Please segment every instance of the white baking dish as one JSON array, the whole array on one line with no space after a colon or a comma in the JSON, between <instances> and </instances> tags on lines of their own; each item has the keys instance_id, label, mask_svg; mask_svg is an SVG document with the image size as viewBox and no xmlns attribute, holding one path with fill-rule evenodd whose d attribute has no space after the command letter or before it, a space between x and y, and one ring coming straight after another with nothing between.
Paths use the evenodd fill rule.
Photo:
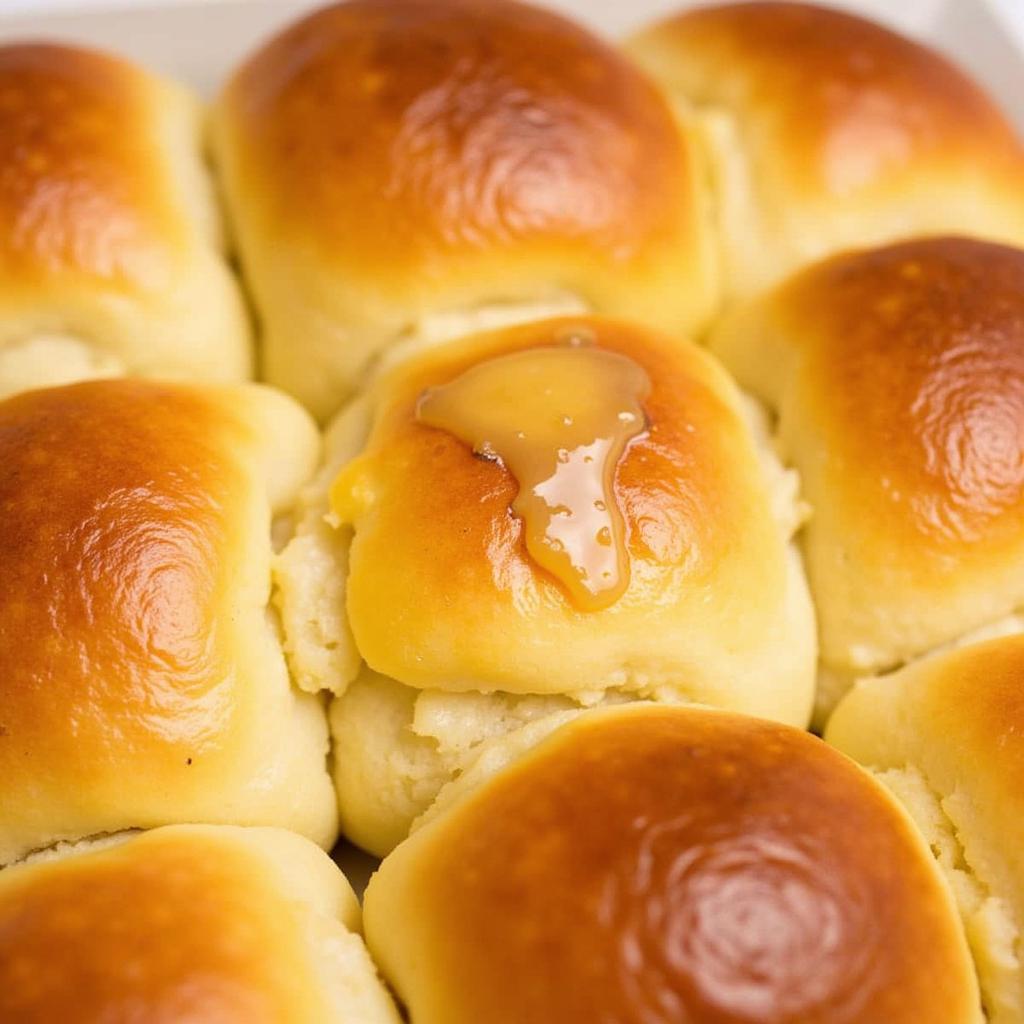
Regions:
<instances>
[{"instance_id":1,"label":"white baking dish","mask_svg":"<svg viewBox=\"0 0 1024 1024\"><path fill-rule=\"evenodd\" d=\"M265 36L306 9L318 5L305 0L49 0L0 0L0 40L27 36L57 38L112 49L169 74L188 80L208 92L215 88L229 68ZM833 4L856 10L930 42L955 58L991 89L1024 130L1024 0L833 0ZM689 0L541 0L574 15L610 35L620 34L650 19L686 5Z\"/></svg>"}]
</instances>

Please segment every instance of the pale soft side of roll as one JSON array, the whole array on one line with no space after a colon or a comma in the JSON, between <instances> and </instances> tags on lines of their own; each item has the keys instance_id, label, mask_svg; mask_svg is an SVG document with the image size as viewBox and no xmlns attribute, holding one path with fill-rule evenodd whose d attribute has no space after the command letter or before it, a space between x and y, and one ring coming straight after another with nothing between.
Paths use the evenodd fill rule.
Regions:
<instances>
[{"instance_id":1,"label":"pale soft side of roll","mask_svg":"<svg viewBox=\"0 0 1024 1024\"><path fill-rule=\"evenodd\" d=\"M1019 630L1024 596L1024 376L1024 251L981 241L948 238L920 240L838 256L810 268L721 321L710 344L740 382L776 412L783 461L796 467L813 512L801 537L819 621L822 669L819 704L822 720L854 678L884 672L970 634Z\"/></svg>"},{"instance_id":2,"label":"pale soft side of roll","mask_svg":"<svg viewBox=\"0 0 1024 1024\"><path fill-rule=\"evenodd\" d=\"M226 382L246 379L252 372L251 333L239 287L228 268L211 179L203 161L203 113L199 101L184 88L113 56L64 45L17 43L0 46L0 321L0 397L33 387L98 377L130 375Z\"/></svg>"},{"instance_id":3,"label":"pale soft side of roll","mask_svg":"<svg viewBox=\"0 0 1024 1024\"><path fill-rule=\"evenodd\" d=\"M296 395L322 420L342 406L380 352L412 336L465 334L494 320L533 319L539 310L633 316L670 331L686 332L705 323L717 304L717 261L705 169L691 137L653 84L617 50L562 16L510 0L353 0L324 8L283 31L238 68L223 92L215 115L215 152L247 276L260 317L266 378Z\"/></svg>"},{"instance_id":4,"label":"pale soft side of roll","mask_svg":"<svg viewBox=\"0 0 1024 1024\"><path fill-rule=\"evenodd\" d=\"M335 801L327 769L328 733L322 700L292 688L270 601L272 511L288 507L317 463L319 441L313 421L292 399L263 385L191 386L113 379L27 392L0 404L0 716L0 864L59 841L130 828L192 821L283 826L330 847L337 832Z\"/></svg>"},{"instance_id":5,"label":"pale soft side of roll","mask_svg":"<svg viewBox=\"0 0 1024 1024\"><path fill-rule=\"evenodd\" d=\"M712 173L727 296L744 298L811 261L848 248L886 243L905 238L954 232L1016 244L1024 244L1024 146L994 102L958 68L925 46L851 14L808 4L766 2L710 5L687 10L643 30L629 41L626 49L661 83L689 122L699 122Z\"/></svg>"},{"instance_id":6,"label":"pale soft side of roll","mask_svg":"<svg viewBox=\"0 0 1024 1024\"><path fill-rule=\"evenodd\" d=\"M65 846L0 872L0 1019L13 1024L210 1021L219 1024L398 1024L400 1018L359 937L360 909L349 883L324 852L305 839L281 829L182 825Z\"/></svg>"},{"instance_id":7,"label":"pale soft side of roll","mask_svg":"<svg viewBox=\"0 0 1024 1024\"><path fill-rule=\"evenodd\" d=\"M343 829L351 839L379 854L394 846L448 778L463 771L487 741L551 715L597 704L640 699L707 703L805 726L810 712L816 654L813 612L792 537L800 522L796 479L772 456L767 435L721 368L703 351L630 324L594 318L564 318L511 327L426 350L391 370L328 431L324 468L305 495L295 534L276 561L275 578L289 662L297 686L338 694L331 715ZM616 469L613 501L624 513L624 549L630 574L628 587L614 603L600 610L580 610L564 587L525 549L523 521L509 510L521 486L502 462L476 457L468 443L415 417L423 392L511 354L545 352L572 338L585 338L595 350L627 357L646 370L652 388L643 405L646 429L630 443ZM340 480L343 492L332 508L327 492Z\"/></svg>"},{"instance_id":8,"label":"pale soft side of roll","mask_svg":"<svg viewBox=\"0 0 1024 1024\"><path fill-rule=\"evenodd\" d=\"M865 765L902 800L922 830L955 891L977 965L988 1019L994 1024L1020 1024L1024 1019L1024 972L1022 968L1022 928L1024 924L1024 734L1024 637L1013 635L925 659L892 675L861 681L837 708L826 730L826 740Z\"/></svg>"},{"instance_id":9,"label":"pale soft side of roll","mask_svg":"<svg viewBox=\"0 0 1024 1024\"><path fill-rule=\"evenodd\" d=\"M915 824L888 791L854 763L805 731L709 708L632 707L585 712L495 772L453 782L444 808L388 856L369 885L364 904L366 943L415 1024L590 1024L596 1020L750 1024L981 1024L977 984L953 898Z\"/></svg>"}]
</instances>

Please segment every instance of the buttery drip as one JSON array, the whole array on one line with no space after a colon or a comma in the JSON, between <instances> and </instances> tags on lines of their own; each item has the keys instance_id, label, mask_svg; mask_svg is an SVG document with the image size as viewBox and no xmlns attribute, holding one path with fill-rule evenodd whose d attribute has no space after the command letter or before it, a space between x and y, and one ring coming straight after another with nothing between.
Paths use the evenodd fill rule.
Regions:
<instances>
[{"instance_id":1,"label":"buttery drip","mask_svg":"<svg viewBox=\"0 0 1024 1024\"><path fill-rule=\"evenodd\" d=\"M520 485L511 510L522 521L527 549L532 559L562 583L576 608L592 612L612 605L629 585L629 565L623 517L614 494L614 474L629 441L647 429L642 404L651 387L643 367L623 355L577 343L556 347L533 348L481 362L447 384L425 391L416 409L418 421L449 432L484 457L502 462Z\"/></svg>"}]
</instances>

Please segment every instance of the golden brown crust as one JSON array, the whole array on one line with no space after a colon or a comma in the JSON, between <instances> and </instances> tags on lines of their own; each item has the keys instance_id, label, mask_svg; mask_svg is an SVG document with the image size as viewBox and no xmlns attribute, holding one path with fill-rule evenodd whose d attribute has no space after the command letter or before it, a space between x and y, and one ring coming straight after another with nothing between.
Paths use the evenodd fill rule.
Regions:
<instances>
[{"instance_id":1,"label":"golden brown crust","mask_svg":"<svg viewBox=\"0 0 1024 1024\"><path fill-rule=\"evenodd\" d=\"M824 664L846 677L886 670L1012 613L1024 603L1019 567L1024 555L1024 532L1019 511L1024 495L1024 251L989 242L949 237L922 239L838 256L813 266L721 322L710 343L740 382L777 409L784 456L798 469L814 513L803 536L810 582L817 601Z\"/></svg>"},{"instance_id":2,"label":"golden brown crust","mask_svg":"<svg viewBox=\"0 0 1024 1024\"><path fill-rule=\"evenodd\" d=\"M768 174L770 187L786 182L793 188L840 198L877 187L898 188L925 167L970 160L988 162L991 170L1015 171L1018 181L1024 154L1006 118L975 83L942 56L869 20L826 7L797 3L760 2L714 6L686 11L647 30L635 41L638 49L663 47L678 60L676 74L690 85L689 98L698 105L722 103L749 120L750 139L759 160L754 174Z\"/></svg>"},{"instance_id":3,"label":"golden brown crust","mask_svg":"<svg viewBox=\"0 0 1024 1024\"><path fill-rule=\"evenodd\" d=\"M430 4L414 0L355 0L322 9L285 31L243 66L229 86L228 102L249 152L246 160L277 228L366 273L389 278L397 274L424 294L451 274L451 263L488 249L520 250L525 241L551 241L569 252L583 248L623 267L649 259L651 250L670 241L689 215L678 181L689 177L688 158L667 106L627 61L588 32L552 13L504 0L450 0Z\"/></svg>"},{"instance_id":4,"label":"golden brown crust","mask_svg":"<svg viewBox=\"0 0 1024 1024\"><path fill-rule=\"evenodd\" d=\"M8 282L12 275L36 279L69 270L127 288L150 288L168 277L193 231L171 198L167 170L146 134L153 131L153 83L138 69L113 57L78 48L48 44L16 44L0 47L0 226L0 271Z\"/></svg>"},{"instance_id":5,"label":"golden brown crust","mask_svg":"<svg viewBox=\"0 0 1024 1024\"><path fill-rule=\"evenodd\" d=\"M697 147L660 93L624 55L561 16L510 0L351 0L320 10L281 33L243 65L228 84L214 113L214 146L264 335L265 379L297 396L320 418L327 419L364 382L381 352L409 336L455 337L479 328L472 318L498 309L506 321L586 308L612 315L633 316L664 329L687 332L705 324L717 302L718 264L708 209L710 196Z\"/></svg>"},{"instance_id":6,"label":"golden brown crust","mask_svg":"<svg viewBox=\"0 0 1024 1024\"><path fill-rule=\"evenodd\" d=\"M0 778L0 863L59 839L185 820L287 825L328 845L335 835L333 798L325 768L326 726L319 702L294 694L266 610L270 580L270 495L293 495L316 450L312 424L290 401L256 387L194 388L134 380L109 380L23 393L0 404Z\"/></svg>"},{"instance_id":7,"label":"golden brown crust","mask_svg":"<svg viewBox=\"0 0 1024 1024\"><path fill-rule=\"evenodd\" d=\"M1024 489L1024 251L968 239L948 238L914 241L874 251L839 256L801 275L776 296L776 307L801 354L801 393L834 458L837 477L845 467L857 467L856 475L843 486L844 498L900 543L946 555L971 554L1021 542L1019 510ZM928 564L944 579L949 566L936 559Z\"/></svg>"},{"instance_id":8,"label":"golden brown crust","mask_svg":"<svg viewBox=\"0 0 1024 1024\"><path fill-rule=\"evenodd\" d=\"M367 936L376 955L418 1022L593 1021L604 1015L630 1022L666 1017L697 1022L889 1022L976 1020L976 991L952 903L924 845L892 799L862 771L809 735L762 721L698 709L634 708L579 718L408 840L383 866L365 901ZM410 934L394 935L399 913Z\"/></svg>"},{"instance_id":9,"label":"golden brown crust","mask_svg":"<svg viewBox=\"0 0 1024 1024\"><path fill-rule=\"evenodd\" d=\"M43 43L0 44L0 397L30 388L129 373L160 379L235 381L251 376L250 328L239 288L223 258L219 217L202 155L202 112L199 100L182 87L118 58L78 47Z\"/></svg>"},{"instance_id":10,"label":"golden brown crust","mask_svg":"<svg viewBox=\"0 0 1024 1024\"><path fill-rule=\"evenodd\" d=\"M998 807L1015 822L1024 821L1024 790L1018 783L1024 776L1024 637L1011 637L964 649L948 657L931 686L923 685L925 713L934 714L935 734L944 740L960 733L969 757L976 758L975 764L982 765L987 784L998 788ZM1020 850L1019 842L1013 841L1013 850Z\"/></svg>"},{"instance_id":11,"label":"golden brown crust","mask_svg":"<svg viewBox=\"0 0 1024 1024\"><path fill-rule=\"evenodd\" d=\"M145 744L148 760L194 760L215 746L231 724L232 659L219 620L233 568L224 556L234 548L232 511L247 500L248 481L226 450L231 442L246 444L246 428L200 392L124 380L30 392L0 404L0 511L3 525L0 560L0 636L0 673L4 695L0 717L0 776L22 775L22 759L85 786L122 762L132 746Z\"/></svg>"},{"instance_id":12,"label":"golden brown crust","mask_svg":"<svg viewBox=\"0 0 1024 1024\"><path fill-rule=\"evenodd\" d=\"M967 827L971 834L960 838L965 845L987 840L994 848L1004 847L1016 865L1022 847L1016 835L1018 822L1024 821L1024 792L1018 782L1024 777L1024 636L1012 635L956 649L906 667L898 673L863 681L841 703L830 720L826 740L871 768L882 770L912 766L920 770L943 798L958 794L951 807L962 812L966 798L973 802L974 818ZM1021 863L1014 885L1024 891L1024 867Z\"/></svg>"},{"instance_id":13,"label":"golden brown crust","mask_svg":"<svg viewBox=\"0 0 1024 1024\"><path fill-rule=\"evenodd\" d=\"M52 1024L57 1021L145 1020L149 1024L174 1024L181 1021L215 1021L219 1024L277 1024L328 1020L328 1015L295 917L294 904L283 896L267 868L236 844L194 831L159 830L106 850L0 874L0 1018L25 1024Z\"/></svg>"},{"instance_id":14,"label":"golden brown crust","mask_svg":"<svg viewBox=\"0 0 1024 1024\"><path fill-rule=\"evenodd\" d=\"M789 273L833 253L915 237L957 233L1016 244L1024 243L1024 148L1007 119L979 87L944 57L879 25L835 9L807 4L770 2L694 7L645 30L629 42L630 52L703 127L716 198L716 212L726 273L725 292L737 299L757 294Z\"/></svg>"},{"instance_id":15,"label":"golden brown crust","mask_svg":"<svg viewBox=\"0 0 1024 1024\"><path fill-rule=\"evenodd\" d=\"M1012 635L955 649L919 660L892 674L859 681L828 720L826 740L880 776L902 800L926 836L934 854L953 884L974 958L988 1022L1014 1024L1024 1012L1024 979L1019 952L1024 916L1024 706L1024 636Z\"/></svg>"}]
</instances>

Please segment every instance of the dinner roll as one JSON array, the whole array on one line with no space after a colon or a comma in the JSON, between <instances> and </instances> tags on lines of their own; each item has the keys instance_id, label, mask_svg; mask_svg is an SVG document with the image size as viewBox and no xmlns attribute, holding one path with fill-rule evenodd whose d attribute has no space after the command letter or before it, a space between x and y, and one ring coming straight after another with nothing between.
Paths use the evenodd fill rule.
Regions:
<instances>
[{"instance_id":1,"label":"dinner roll","mask_svg":"<svg viewBox=\"0 0 1024 1024\"><path fill-rule=\"evenodd\" d=\"M297 532L276 563L278 596L293 675L310 692L327 687L340 696L331 713L343 829L358 843L380 854L398 842L444 781L463 769L483 741L549 715L596 703L632 700L697 701L804 725L810 714L816 656L813 615L798 557L789 542L800 520L795 476L782 470L729 378L703 350L624 322L578 316L514 326L429 348L395 366L330 429L325 466L306 497Z\"/></svg>"},{"instance_id":2,"label":"dinner roll","mask_svg":"<svg viewBox=\"0 0 1024 1024\"><path fill-rule=\"evenodd\" d=\"M280 829L181 825L66 848L0 872L0 1018L12 1024L53 1024L57 1022L214 1022L222 1024L398 1024L399 1018L359 938L360 911L351 888L327 855L306 840Z\"/></svg>"},{"instance_id":3,"label":"dinner roll","mask_svg":"<svg viewBox=\"0 0 1024 1024\"><path fill-rule=\"evenodd\" d=\"M636 707L583 714L479 786L456 782L460 797L390 854L370 884L364 905L367 944L416 1024L491 1024L685 1021L691 1024L876 1024L981 1022L976 983L951 894L919 833L892 796L850 761L807 733L765 721L708 709Z\"/></svg>"},{"instance_id":4,"label":"dinner roll","mask_svg":"<svg viewBox=\"0 0 1024 1024\"><path fill-rule=\"evenodd\" d=\"M0 839L0 864L54 842L122 829L188 821L282 825L329 846L336 834L335 802L326 765L328 738L322 702L292 689L269 603L272 510L288 506L316 462L318 442L314 424L292 400L263 386L191 387L121 379L26 392L0 403Z\"/></svg>"},{"instance_id":5,"label":"dinner roll","mask_svg":"<svg viewBox=\"0 0 1024 1024\"><path fill-rule=\"evenodd\" d=\"M825 738L872 770L907 805L953 885L978 968L988 1020L994 1024L1020 1024L1024 1019L1024 976L1021 969L1021 933L1024 920L1024 720L1024 637L1016 636L973 645L922 661L888 677L862 681L839 705L828 726Z\"/></svg>"},{"instance_id":6,"label":"dinner roll","mask_svg":"<svg viewBox=\"0 0 1024 1024\"><path fill-rule=\"evenodd\" d=\"M633 56L664 85L685 116L702 124L715 188L718 225L724 247L726 290L733 298L751 294L807 263L839 250L923 235L956 232L1020 244L1024 241L1024 147L1001 112L977 85L939 54L869 21L830 8L794 3L756 2L688 9L639 33L628 45Z\"/></svg>"},{"instance_id":7,"label":"dinner roll","mask_svg":"<svg viewBox=\"0 0 1024 1024\"><path fill-rule=\"evenodd\" d=\"M0 45L0 303L0 396L36 386L125 374L217 381L244 380L251 372L249 327L238 287L225 264L217 212L201 153L202 114L198 101L183 88L114 57L69 46L41 44Z\"/></svg>"},{"instance_id":8,"label":"dinner roll","mask_svg":"<svg viewBox=\"0 0 1024 1024\"><path fill-rule=\"evenodd\" d=\"M266 379L296 395L321 419L338 409L381 351L408 337L455 336L505 321L585 308L638 317L666 329L685 331L705 321L716 301L717 273L704 172L690 141L657 91L620 53L562 16L508 0L351 0L320 10L288 28L251 57L232 77L217 106L215 148L247 275L262 323Z\"/></svg>"},{"instance_id":9,"label":"dinner roll","mask_svg":"<svg viewBox=\"0 0 1024 1024\"><path fill-rule=\"evenodd\" d=\"M821 709L827 712L854 678L890 669L975 630L1021 629L1017 613L1024 601L1024 359L1024 251L973 240L948 238L912 241L877 250L841 255L811 268L727 318L715 332L711 345L746 386L777 410L783 457L798 468L813 514L802 536L809 577L819 616L822 667Z\"/></svg>"}]
</instances>

